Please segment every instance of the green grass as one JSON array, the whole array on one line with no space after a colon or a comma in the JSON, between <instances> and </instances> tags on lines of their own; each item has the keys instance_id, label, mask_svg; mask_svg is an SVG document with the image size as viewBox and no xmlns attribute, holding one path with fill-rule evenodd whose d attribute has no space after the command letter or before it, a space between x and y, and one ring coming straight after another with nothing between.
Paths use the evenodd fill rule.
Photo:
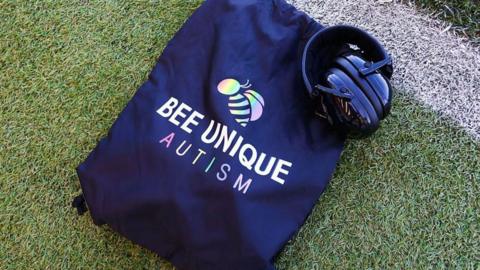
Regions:
<instances>
[{"instance_id":1,"label":"green grass","mask_svg":"<svg viewBox=\"0 0 480 270\"><path fill-rule=\"evenodd\" d=\"M452 23L452 29L463 33L470 38L470 41L475 44L480 45L480 0L407 0L408 2L412 2L423 8L426 8L434 11L435 15L441 19Z\"/></svg>"},{"instance_id":2,"label":"green grass","mask_svg":"<svg viewBox=\"0 0 480 270\"><path fill-rule=\"evenodd\" d=\"M111 231L107 226L95 227L87 214L79 218L69 204L80 188L74 169L92 149L100 138L106 135L111 124L149 72L167 42L201 1L170 0L142 2L134 4L90 1L56 1L22 2L1 0L0 5L0 111L1 138L0 151L0 269L173 269L169 264ZM476 269L480 268L480 145L461 131L404 96L398 94L393 112L377 134L364 141L349 141L333 180L299 234L282 252L277 262L279 269L368 268L396 268L409 269L438 268Z\"/></svg>"}]
</instances>

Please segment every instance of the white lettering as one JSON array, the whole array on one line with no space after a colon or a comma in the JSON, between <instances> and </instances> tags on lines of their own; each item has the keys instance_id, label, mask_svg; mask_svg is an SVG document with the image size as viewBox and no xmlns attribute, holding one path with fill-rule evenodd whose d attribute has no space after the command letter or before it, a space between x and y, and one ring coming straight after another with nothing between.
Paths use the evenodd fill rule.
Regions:
<instances>
[{"instance_id":1,"label":"white lettering","mask_svg":"<svg viewBox=\"0 0 480 270\"><path fill-rule=\"evenodd\" d=\"M176 98L172 97L163 105L157 111L157 113L163 117L167 118L168 117L173 113L173 109L177 106L179 102Z\"/></svg>"},{"instance_id":2,"label":"white lettering","mask_svg":"<svg viewBox=\"0 0 480 270\"><path fill-rule=\"evenodd\" d=\"M285 182L285 180L279 177L279 174L289 175L289 171L283 168L284 166L288 167L292 167L292 163L284 160L280 159L277 164L273 173L272 174L271 179L283 185Z\"/></svg>"}]
</instances>

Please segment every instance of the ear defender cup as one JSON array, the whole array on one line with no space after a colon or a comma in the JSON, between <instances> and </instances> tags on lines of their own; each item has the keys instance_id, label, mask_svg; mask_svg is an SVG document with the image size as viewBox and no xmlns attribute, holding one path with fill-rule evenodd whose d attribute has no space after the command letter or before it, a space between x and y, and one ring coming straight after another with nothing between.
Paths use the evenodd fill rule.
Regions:
<instances>
[{"instance_id":1,"label":"ear defender cup","mask_svg":"<svg viewBox=\"0 0 480 270\"><path fill-rule=\"evenodd\" d=\"M363 134L367 135L376 130L379 126L379 119L377 113L371 104L370 100L351 78L343 71L337 68L332 68L327 73L327 81L330 87L340 89L347 89L352 94L353 98L349 100L343 100L349 108L348 109L353 110L354 114L351 115L357 119L352 119L343 109L344 107L336 105L335 103L343 99L332 95L325 97L334 106L332 107L335 113L337 120L345 126L346 131L357 134L355 126L360 125L365 132ZM354 125L349 124L353 121Z\"/></svg>"},{"instance_id":2,"label":"ear defender cup","mask_svg":"<svg viewBox=\"0 0 480 270\"><path fill-rule=\"evenodd\" d=\"M358 78L358 80L361 84L367 91L374 92L380 103L382 107L382 114L380 114L380 119L384 119L389 114L391 109L392 95L392 90L391 85L388 79L382 74L377 71L374 72L365 76L360 74L360 70L367 67L373 63L368 62L357 55L353 54L351 55L347 55L344 57L350 64L354 66L357 71L359 76L354 76L354 78ZM374 97L370 99L375 100Z\"/></svg>"},{"instance_id":3,"label":"ear defender cup","mask_svg":"<svg viewBox=\"0 0 480 270\"><path fill-rule=\"evenodd\" d=\"M336 66L347 74L356 84L363 92L368 98L369 104L373 107L375 111L378 116L378 118L383 119L384 113L384 108L378 95L374 89L373 90L366 78L363 77L355 66L349 61L347 57L357 57L355 56L350 55L346 57L338 57L335 61ZM367 62L357 56L358 60L365 63ZM366 77L371 76L370 74Z\"/></svg>"}]
</instances>

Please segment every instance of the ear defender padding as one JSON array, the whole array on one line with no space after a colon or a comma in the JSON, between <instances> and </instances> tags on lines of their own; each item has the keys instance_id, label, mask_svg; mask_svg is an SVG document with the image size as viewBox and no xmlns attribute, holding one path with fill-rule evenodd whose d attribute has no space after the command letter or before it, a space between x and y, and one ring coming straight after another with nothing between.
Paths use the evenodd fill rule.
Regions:
<instances>
[{"instance_id":1,"label":"ear defender padding","mask_svg":"<svg viewBox=\"0 0 480 270\"><path fill-rule=\"evenodd\" d=\"M350 79L355 82L357 86L361 89L368 99L369 106L372 106L380 119L383 114L383 107L380 100L375 92L370 86L368 82L362 76L359 72L356 67L355 67L344 57L338 57L335 61L336 66L340 69L345 72Z\"/></svg>"},{"instance_id":2,"label":"ear defender padding","mask_svg":"<svg viewBox=\"0 0 480 270\"><path fill-rule=\"evenodd\" d=\"M360 81L365 82L363 85L375 93L375 95L378 99L382 107L382 113L380 116L381 119L385 118L389 113L391 108L392 94L392 89L389 80L382 74L378 72L374 72L366 76L359 75ZM363 68L366 68L372 62L368 62L356 55L346 55L345 58L348 62L354 66L357 72Z\"/></svg>"},{"instance_id":3,"label":"ear defender padding","mask_svg":"<svg viewBox=\"0 0 480 270\"><path fill-rule=\"evenodd\" d=\"M348 101L358 115L358 120L363 129L369 133L375 131L379 125L379 118L377 113L371 104L370 100L351 78L344 72L337 68L332 68L326 73L328 74L326 79L330 87L335 88L345 88L349 90L352 95L351 101ZM355 132L352 126L349 125L350 120L346 116L344 112L339 110L339 106L333 106L338 120L350 127L350 132ZM334 103L333 99L338 97L328 96L327 99L333 104Z\"/></svg>"}]
</instances>

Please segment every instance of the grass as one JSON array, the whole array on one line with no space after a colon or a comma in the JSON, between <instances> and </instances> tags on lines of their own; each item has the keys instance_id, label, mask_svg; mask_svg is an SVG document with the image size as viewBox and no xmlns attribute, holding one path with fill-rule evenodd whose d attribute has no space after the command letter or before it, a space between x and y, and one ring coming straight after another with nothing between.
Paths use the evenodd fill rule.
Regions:
<instances>
[{"instance_id":1,"label":"grass","mask_svg":"<svg viewBox=\"0 0 480 270\"><path fill-rule=\"evenodd\" d=\"M456 128L439 119L435 114L425 110L404 96L397 96L393 113L374 137L364 141L349 141L333 181L296 239L286 249L279 261L280 269L334 269L338 268L355 269L377 268L384 269L478 269L480 265L480 200L478 196L480 189L480 146ZM305 258L300 260L291 258Z\"/></svg>"},{"instance_id":2,"label":"grass","mask_svg":"<svg viewBox=\"0 0 480 270\"><path fill-rule=\"evenodd\" d=\"M84 1L55 1L23 2L1 0L0 6L0 119L2 142L0 146L0 269L173 269L171 265L114 233L110 229L93 225L88 215L79 218L69 204L80 188L74 169L107 131L118 114L144 80L167 42L201 1L169 0L136 3ZM480 265L480 145L463 132L405 96L397 95L393 112L376 135L364 141L349 141L333 180L302 229L279 256L277 263L279 269L362 268L393 268L412 269L437 268L478 269Z\"/></svg>"},{"instance_id":3,"label":"grass","mask_svg":"<svg viewBox=\"0 0 480 270\"><path fill-rule=\"evenodd\" d=\"M452 29L462 33L469 37L472 44L480 45L480 0L406 0L409 2L414 3L420 7L429 9L434 11L435 16L452 24Z\"/></svg>"}]
</instances>

